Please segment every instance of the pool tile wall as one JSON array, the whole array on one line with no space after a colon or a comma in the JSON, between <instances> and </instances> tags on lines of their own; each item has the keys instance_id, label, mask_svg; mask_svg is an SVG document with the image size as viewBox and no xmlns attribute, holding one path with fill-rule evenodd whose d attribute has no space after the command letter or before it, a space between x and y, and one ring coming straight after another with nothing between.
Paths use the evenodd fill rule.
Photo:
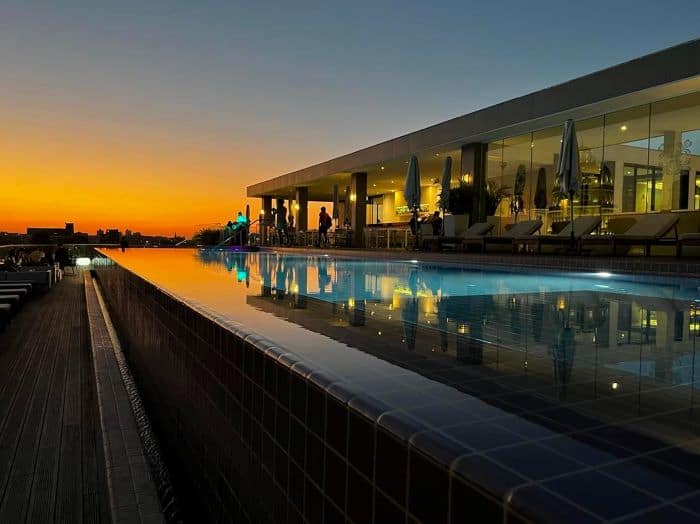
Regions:
<instances>
[{"instance_id":1,"label":"pool tile wall","mask_svg":"<svg viewBox=\"0 0 700 524\"><path fill-rule=\"evenodd\" d=\"M525 522L516 505L504 505L502 495L525 481L513 472L490 470L497 465L478 456L463 456L465 452L421 427L411 418L390 415L379 402L351 390L329 376L311 370L295 356L250 334L241 326L213 314L197 304L187 304L118 265L100 265L97 274L127 356L176 483L177 496L195 518L215 522L350 522L354 523L425 522ZM570 517L577 512L573 507L562 508Z\"/></svg>"}]
</instances>

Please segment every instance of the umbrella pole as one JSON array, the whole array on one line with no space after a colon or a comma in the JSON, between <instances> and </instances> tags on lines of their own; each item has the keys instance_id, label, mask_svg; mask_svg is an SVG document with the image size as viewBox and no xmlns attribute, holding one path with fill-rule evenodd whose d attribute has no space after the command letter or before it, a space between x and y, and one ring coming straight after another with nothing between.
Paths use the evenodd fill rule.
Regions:
<instances>
[{"instance_id":1,"label":"umbrella pole","mask_svg":"<svg viewBox=\"0 0 700 524\"><path fill-rule=\"evenodd\" d=\"M575 244L574 221L573 198L575 193L572 191L569 192L570 198L570 219L571 231L570 235L571 243L570 249L573 250L575 249Z\"/></svg>"}]
</instances>

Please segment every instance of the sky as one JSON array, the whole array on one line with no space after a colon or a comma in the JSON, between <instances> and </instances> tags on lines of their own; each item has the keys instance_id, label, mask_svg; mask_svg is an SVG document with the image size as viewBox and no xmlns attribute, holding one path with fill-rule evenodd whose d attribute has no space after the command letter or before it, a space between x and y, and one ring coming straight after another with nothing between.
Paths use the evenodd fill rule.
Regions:
<instances>
[{"instance_id":1,"label":"sky","mask_svg":"<svg viewBox=\"0 0 700 524\"><path fill-rule=\"evenodd\" d=\"M460 115L700 36L697 1L548 1L350 2L122 1L118 2L0 1L0 231L24 231L27 226L61 226L66 220L75 222L76 230L93 233L99 228L128 228L148 234L191 234L205 224L224 222L245 206L246 186ZM257 214L260 202L250 201L252 213Z\"/></svg>"}]
</instances>

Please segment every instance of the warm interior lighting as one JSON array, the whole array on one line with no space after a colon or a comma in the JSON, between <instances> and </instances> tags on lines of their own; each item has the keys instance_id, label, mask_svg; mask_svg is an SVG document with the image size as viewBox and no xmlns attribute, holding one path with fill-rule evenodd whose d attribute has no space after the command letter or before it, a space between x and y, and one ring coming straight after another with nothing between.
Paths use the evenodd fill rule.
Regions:
<instances>
[{"instance_id":1,"label":"warm interior lighting","mask_svg":"<svg viewBox=\"0 0 700 524\"><path fill-rule=\"evenodd\" d=\"M258 213L262 216L266 215L265 214L265 211L264 210L260 210L260 213Z\"/></svg>"},{"instance_id":2,"label":"warm interior lighting","mask_svg":"<svg viewBox=\"0 0 700 524\"><path fill-rule=\"evenodd\" d=\"M462 177L462 182L463 180L464 184L469 185L473 182L473 177L471 173L467 172L465 173L464 173Z\"/></svg>"},{"instance_id":3,"label":"warm interior lighting","mask_svg":"<svg viewBox=\"0 0 700 524\"><path fill-rule=\"evenodd\" d=\"M386 167L382 166L380 168L382 171L386 169L384 168Z\"/></svg>"},{"instance_id":4,"label":"warm interior lighting","mask_svg":"<svg viewBox=\"0 0 700 524\"><path fill-rule=\"evenodd\" d=\"M564 310L566 307L566 301L564 297L559 297L557 301L557 306L558 310Z\"/></svg>"},{"instance_id":5,"label":"warm interior lighting","mask_svg":"<svg viewBox=\"0 0 700 524\"><path fill-rule=\"evenodd\" d=\"M627 126L623 124L624 125L621 125L620 129L622 132L627 131L628 127Z\"/></svg>"},{"instance_id":6,"label":"warm interior lighting","mask_svg":"<svg viewBox=\"0 0 700 524\"><path fill-rule=\"evenodd\" d=\"M79 266L89 266L91 263L91 259L87 257L78 257L76 260L76 265Z\"/></svg>"},{"instance_id":7,"label":"warm interior lighting","mask_svg":"<svg viewBox=\"0 0 700 524\"><path fill-rule=\"evenodd\" d=\"M294 204L294 209L298 211L300 208L299 204L297 203Z\"/></svg>"},{"instance_id":8,"label":"warm interior lighting","mask_svg":"<svg viewBox=\"0 0 700 524\"><path fill-rule=\"evenodd\" d=\"M611 385L611 389L616 390L618 389L619 385L617 382L613 382Z\"/></svg>"},{"instance_id":9,"label":"warm interior lighting","mask_svg":"<svg viewBox=\"0 0 700 524\"><path fill-rule=\"evenodd\" d=\"M350 200L351 202L355 202L357 197L356 198L356 194L352 193L350 196Z\"/></svg>"}]
</instances>

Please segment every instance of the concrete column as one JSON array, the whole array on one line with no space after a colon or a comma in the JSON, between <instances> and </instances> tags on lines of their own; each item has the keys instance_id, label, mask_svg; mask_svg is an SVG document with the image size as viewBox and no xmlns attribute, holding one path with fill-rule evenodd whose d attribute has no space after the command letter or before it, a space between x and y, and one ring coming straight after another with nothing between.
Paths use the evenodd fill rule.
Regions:
<instances>
[{"instance_id":1,"label":"concrete column","mask_svg":"<svg viewBox=\"0 0 700 524\"><path fill-rule=\"evenodd\" d=\"M487 144L479 143L472 143L461 146L461 156L460 171L458 174L460 181L465 174L469 174L471 182L475 187L473 207L470 217L470 224L478 222L482 222L486 220L486 195L487 175L486 171L487 155Z\"/></svg>"},{"instance_id":2,"label":"concrete column","mask_svg":"<svg viewBox=\"0 0 700 524\"><path fill-rule=\"evenodd\" d=\"M272 212L272 196L262 196L262 208L263 214L264 224L268 224L273 219ZM267 225L262 225L260 229L262 240L263 243L267 243L269 239L269 229Z\"/></svg>"},{"instance_id":3,"label":"concrete column","mask_svg":"<svg viewBox=\"0 0 700 524\"><path fill-rule=\"evenodd\" d=\"M350 195L351 221L353 233L353 247L363 247L364 243L364 231L366 224L366 208L367 186L367 172L356 172L351 175Z\"/></svg>"},{"instance_id":4,"label":"concrete column","mask_svg":"<svg viewBox=\"0 0 700 524\"><path fill-rule=\"evenodd\" d=\"M296 223L297 231L308 231L308 187L296 187L296 203L299 207L299 209L296 213Z\"/></svg>"}]
</instances>

